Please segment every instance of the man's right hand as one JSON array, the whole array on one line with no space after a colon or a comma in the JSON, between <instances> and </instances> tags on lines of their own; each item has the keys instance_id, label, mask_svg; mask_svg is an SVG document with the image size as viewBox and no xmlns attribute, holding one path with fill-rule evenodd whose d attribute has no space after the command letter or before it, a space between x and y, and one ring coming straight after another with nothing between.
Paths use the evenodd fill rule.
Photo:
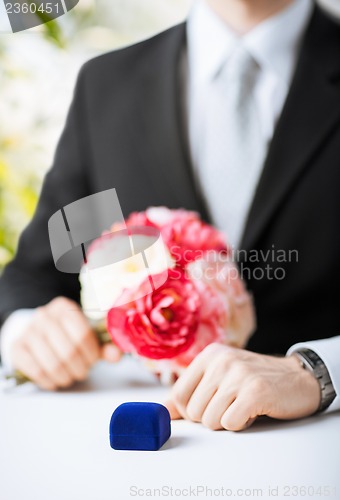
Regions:
<instances>
[{"instance_id":1,"label":"man's right hand","mask_svg":"<svg viewBox=\"0 0 340 500\"><path fill-rule=\"evenodd\" d=\"M37 308L29 324L18 339L14 341L11 350L11 357L14 368L22 372L41 388L48 390L54 390L71 386L74 382L84 380L93 364L100 358L113 362L118 361L120 353L114 345L107 345L101 348L95 334L77 303L63 297L57 297L45 306Z\"/></svg>"}]
</instances>

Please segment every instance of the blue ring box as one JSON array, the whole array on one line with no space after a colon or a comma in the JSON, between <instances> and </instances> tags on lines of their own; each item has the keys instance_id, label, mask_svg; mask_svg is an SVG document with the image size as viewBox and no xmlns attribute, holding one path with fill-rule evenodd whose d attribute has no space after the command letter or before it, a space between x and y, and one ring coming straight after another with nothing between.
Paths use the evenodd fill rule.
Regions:
<instances>
[{"instance_id":1,"label":"blue ring box","mask_svg":"<svg viewBox=\"0 0 340 500\"><path fill-rule=\"evenodd\" d=\"M116 408L112 415L110 422L110 443L111 447L117 450L144 450L155 451L160 449L169 438L171 434L170 416L168 410L161 404L150 402L130 402L122 404Z\"/></svg>"}]
</instances>

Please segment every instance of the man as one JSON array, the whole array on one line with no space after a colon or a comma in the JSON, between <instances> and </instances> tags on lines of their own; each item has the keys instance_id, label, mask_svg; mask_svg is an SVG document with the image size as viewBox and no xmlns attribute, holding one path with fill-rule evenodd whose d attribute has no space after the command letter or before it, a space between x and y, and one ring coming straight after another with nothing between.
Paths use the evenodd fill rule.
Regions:
<instances>
[{"instance_id":1,"label":"man","mask_svg":"<svg viewBox=\"0 0 340 500\"><path fill-rule=\"evenodd\" d=\"M22 236L16 258L6 269L0 283L0 313L5 321L2 331L2 355L45 389L63 387L83 378L99 356L113 360L120 356L112 345L101 352L89 326L75 302L79 301L79 285L76 276L59 273L54 267L48 241L47 220L61 207L86 196L115 186L125 215L154 204L194 209L226 231L238 255L239 266L255 298L258 326L245 351L217 345L208 346L193 362L175 385L168 405L173 417L185 417L211 427L241 430L261 414L279 418L298 418L323 410L340 409L340 350L338 298L340 240L338 236L340 131L340 27L309 0L199 0L186 23L137 45L87 62L80 73L73 102L51 171L47 174L35 217ZM283 354L291 347L286 358L258 353Z\"/></svg>"}]
</instances>

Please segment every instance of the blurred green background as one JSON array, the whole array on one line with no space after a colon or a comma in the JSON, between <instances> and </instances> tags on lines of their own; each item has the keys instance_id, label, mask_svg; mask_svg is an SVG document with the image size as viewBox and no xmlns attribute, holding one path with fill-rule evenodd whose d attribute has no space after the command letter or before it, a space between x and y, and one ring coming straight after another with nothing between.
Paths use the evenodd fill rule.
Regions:
<instances>
[{"instance_id":1,"label":"blurred green background","mask_svg":"<svg viewBox=\"0 0 340 500\"><path fill-rule=\"evenodd\" d=\"M84 61L98 54L138 41L181 21L186 15L192 0L80 0L78 5L66 15L41 27L15 34L0 34L0 272L14 254L20 232L33 215L44 174L51 165L56 144L64 123L78 70Z\"/></svg>"}]
</instances>

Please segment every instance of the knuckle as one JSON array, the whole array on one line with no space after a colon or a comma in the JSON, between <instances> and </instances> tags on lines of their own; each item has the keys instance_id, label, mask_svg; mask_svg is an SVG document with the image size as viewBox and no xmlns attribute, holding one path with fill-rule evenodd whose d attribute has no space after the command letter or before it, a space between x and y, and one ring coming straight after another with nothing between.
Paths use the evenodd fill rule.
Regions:
<instances>
[{"instance_id":1,"label":"knuckle","mask_svg":"<svg viewBox=\"0 0 340 500\"><path fill-rule=\"evenodd\" d=\"M87 370L83 370L83 371L76 374L75 379L75 380L80 381L84 381L87 377L88 372Z\"/></svg>"},{"instance_id":2,"label":"knuckle","mask_svg":"<svg viewBox=\"0 0 340 500\"><path fill-rule=\"evenodd\" d=\"M221 346L220 344L216 343L212 343L208 345L196 356L195 360L196 362L196 359L199 364L204 364L213 356L215 356Z\"/></svg>"},{"instance_id":3,"label":"knuckle","mask_svg":"<svg viewBox=\"0 0 340 500\"><path fill-rule=\"evenodd\" d=\"M45 320L47 315L47 311L46 310L47 306L41 306L36 309L34 317L34 320L40 322L38 321Z\"/></svg>"},{"instance_id":4,"label":"knuckle","mask_svg":"<svg viewBox=\"0 0 340 500\"><path fill-rule=\"evenodd\" d=\"M207 351L211 350L209 351L215 351L215 350L220 348L221 346L221 344L217 342L213 342L207 346L206 349Z\"/></svg>"},{"instance_id":5,"label":"knuckle","mask_svg":"<svg viewBox=\"0 0 340 500\"><path fill-rule=\"evenodd\" d=\"M210 417L207 417L203 416L201 421L204 426L211 430L218 430L222 428L221 424L217 422L216 421L216 420Z\"/></svg>"},{"instance_id":6,"label":"knuckle","mask_svg":"<svg viewBox=\"0 0 340 500\"><path fill-rule=\"evenodd\" d=\"M190 420L196 422L200 422L201 420L201 416L198 410L195 408L189 405L187 406L186 412Z\"/></svg>"},{"instance_id":7,"label":"knuckle","mask_svg":"<svg viewBox=\"0 0 340 500\"><path fill-rule=\"evenodd\" d=\"M61 363L59 364L60 368L55 371L52 376L53 380L57 383L58 386L63 387L67 387L73 383L74 379L74 378L70 372L65 369L65 364Z\"/></svg>"},{"instance_id":8,"label":"knuckle","mask_svg":"<svg viewBox=\"0 0 340 500\"><path fill-rule=\"evenodd\" d=\"M74 380L70 377L66 377L58 383L58 387L63 388L65 388L69 387L73 384Z\"/></svg>"},{"instance_id":9,"label":"knuckle","mask_svg":"<svg viewBox=\"0 0 340 500\"><path fill-rule=\"evenodd\" d=\"M234 353L238 351L232 347L225 345L223 347L223 357L229 361L235 359L236 354Z\"/></svg>"},{"instance_id":10,"label":"knuckle","mask_svg":"<svg viewBox=\"0 0 340 500\"><path fill-rule=\"evenodd\" d=\"M259 375L259 376L254 377L250 384L250 388L251 392L259 395L264 393L268 390L269 386L269 384L268 380L264 377Z\"/></svg>"},{"instance_id":11,"label":"knuckle","mask_svg":"<svg viewBox=\"0 0 340 500\"><path fill-rule=\"evenodd\" d=\"M216 351L215 349L214 363L210 366L214 366L216 370L220 373L221 372L223 373L230 369L230 368L235 362L235 357L233 352L226 346L221 346L220 344L216 344L219 345L219 349Z\"/></svg>"},{"instance_id":12,"label":"knuckle","mask_svg":"<svg viewBox=\"0 0 340 500\"><path fill-rule=\"evenodd\" d=\"M235 373L240 376L245 377L250 373L250 369L249 367L244 361L240 360L234 360L232 364L232 369L234 372Z\"/></svg>"},{"instance_id":13,"label":"knuckle","mask_svg":"<svg viewBox=\"0 0 340 500\"><path fill-rule=\"evenodd\" d=\"M34 381L41 382L45 380L46 376L44 371L42 367L38 365L32 368L32 378Z\"/></svg>"},{"instance_id":14,"label":"knuckle","mask_svg":"<svg viewBox=\"0 0 340 500\"><path fill-rule=\"evenodd\" d=\"M232 357L228 351L220 352L214 357L213 362L210 362L206 369L205 374L205 381L212 382L218 378L219 379L229 370L232 365Z\"/></svg>"},{"instance_id":15,"label":"knuckle","mask_svg":"<svg viewBox=\"0 0 340 500\"><path fill-rule=\"evenodd\" d=\"M220 366L221 368L225 370L229 367L232 362L235 362L234 353L227 348L226 348L221 352L219 353L216 359L216 364Z\"/></svg>"},{"instance_id":16,"label":"knuckle","mask_svg":"<svg viewBox=\"0 0 340 500\"><path fill-rule=\"evenodd\" d=\"M85 343L91 341L93 337L93 333L91 329L87 328L85 328L79 331L79 333L78 342L82 344L83 343Z\"/></svg>"},{"instance_id":17,"label":"knuckle","mask_svg":"<svg viewBox=\"0 0 340 500\"><path fill-rule=\"evenodd\" d=\"M90 365L92 365L100 358L101 354L101 349L99 343L95 342L88 351L88 356L90 363ZM120 352L118 355L118 361L120 357ZM178 379L174 378L173 381L174 382Z\"/></svg>"},{"instance_id":18,"label":"knuckle","mask_svg":"<svg viewBox=\"0 0 340 500\"><path fill-rule=\"evenodd\" d=\"M221 419L221 424L224 429L232 431L237 431L240 429L237 423L231 419L227 417Z\"/></svg>"},{"instance_id":19,"label":"knuckle","mask_svg":"<svg viewBox=\"0 0 340 500\"><path fill-rule=\"evenodd\" d=\"M19 340L24 348L31 348L37 340L42 340L44 336L44 332L37 328L34 328L34 324L33 327L28 330L25 333Z\"/></svg>"},{"instance_id":20,"label":"knuckle","mask_svg":"<svg viewBox=\"0 0 340 500\"><path fill-rule=\"evenodd\" d=\"M12 345L11 350L13 354L20 355L23 353L25 346L25 342L22 336L21 337L15 340Z\"/></svg>"},{"instance_id":21,"label":"knuckle","mask_svg":"<svg viewBox=\"0 0 340 500\"><path fill-rule=\"evenodd\" d=\"M220 365L210 365L205 372L204 377L203 375L202 383L204 383L204 387L206 391L212 394L214 394L218 388L219 384L223 378L224 376L224 371Z\"/></svg>"},{"instance_id":22,"label":"knuckle","mask_svg":"<svg viewBox=\"0 0 340 500\"><path fill-rule=\"evenodd\" d=\"M73 371L75 381L76 380L81 381L86 379L89 371L89 366L88 366L83 363L82 363L76 368L78 369Z\"/></svg>"},{"instance_id":23,"label":"knuckle","mask_svg":"<svg viewBox=\"0 0 340 500\"><path fill-rule=\"evenodd\" d=\"M74 343L77 349L81 348L82 346L90 344L92 340L93 333L90 329L86 328L84 328L78 330L76 338L74 338Z\"/></svg>"},{"instance_id":24,"label":"knuckle","mask_svg":"<svg viewBox=\"0 0 340 500\"><path fill-rule=\"evenodd\" d=\"M63 362L67 364L69 364L73 362L78 358L79 354L78 350L76 345L71 345L73 346L68 347L63 354L62 359Z\"/></svg>"},{"instance_id":25,"label":"knuckle","mask_svg":"<svg viewBox=\"0 0 340 500\"><path fill-rule=\"evenodd\" d=\"M62 308L67 308L74 305L72 301L71 300L67 298L62 296L55 297L57 298L52 299L48 306L59 309Z\"/></svg>"},{"instance_id":26,"label":"knuckle","mask_svg":"<svg viewBox=\"0 0 340 500\"><path fill-rule=\"evenodd\" d=\"M54 375L56 375L64 373L64 364L62 360L60 358L52 363L51 364L49 368L50 373Z\"/></svg>"},{"instance_id":27,"label":"knuckle","mask_svg":"<svg viewBox=\"0 0 340 500\"><path fill-rule=\"evenodd\" d=\"M224 346L217 342L213 342L203 349L202 354L208 355L215 354L221 350Z\"/></svg>"},{"instance_id":28,"label":"knuckle","mask_svg":"<svg viewBox=\"0 0 340 500\"><path fill-rule=\"evenodd\" d=\"M185 399L184 396L184 392L181 391L176 388L174 388L172 392L172 398L175 404L183 405Z\"/></svg>"}]
</instances>

